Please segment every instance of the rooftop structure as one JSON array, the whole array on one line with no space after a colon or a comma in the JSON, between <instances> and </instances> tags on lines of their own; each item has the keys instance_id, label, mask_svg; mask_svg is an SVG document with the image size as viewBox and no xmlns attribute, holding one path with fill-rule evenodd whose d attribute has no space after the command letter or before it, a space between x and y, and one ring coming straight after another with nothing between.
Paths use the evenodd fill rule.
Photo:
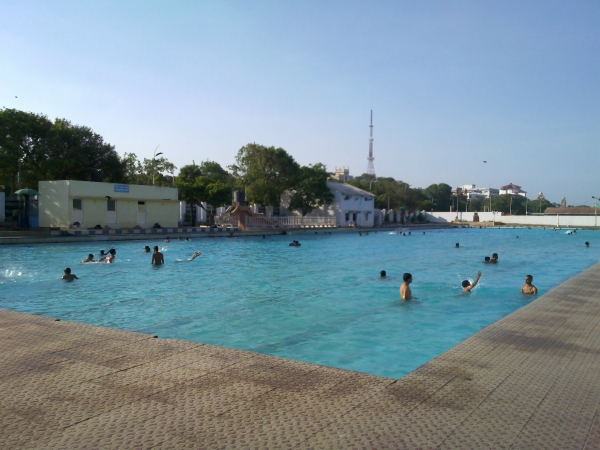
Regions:
<instances>
[{"instance_id":1,"label":"rooftop structure","mask_svg":"<svg viewBox=\"0 0 600 450\"><path fill-rule=\"evenodd\" d=\"M349 169L347 168L337 168L336 166L335 171L331 177L333 179L344 182L351 181L355 178L349 174Z\"/></svg>"},{"instance_id":2,"label":"rooftop structure","mask_svg":"<svg viewBox=\"0 0 600 450\"><path fill-rule=\"evenodd\" d=\"M501 187L500 190L500 195L520 195L526 197L527 192L522 190L520 186L511 183L509 184Z\"/></svg>"}]
</instances>

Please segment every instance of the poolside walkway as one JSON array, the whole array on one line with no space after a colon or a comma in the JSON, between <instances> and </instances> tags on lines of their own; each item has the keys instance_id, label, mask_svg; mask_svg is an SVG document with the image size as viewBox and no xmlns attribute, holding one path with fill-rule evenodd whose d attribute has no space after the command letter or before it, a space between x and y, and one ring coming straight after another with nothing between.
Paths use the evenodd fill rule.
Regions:
<instances>
[{"instance_id":1,"label":"poolside walkway","mask_svg":"<svg viewBox=\"0 0 600 450\"><path fill-rule=\"evenodd\" d=\"M401 379L395 380L282 359L259 354L182 341L157 339L147 335L66 322L0 310L0 448L100 449L236 449L240 448L275 449L515 448L600 449L600 264L596 265L520 310L499 321Z\"/></svg>"}]
</instances>

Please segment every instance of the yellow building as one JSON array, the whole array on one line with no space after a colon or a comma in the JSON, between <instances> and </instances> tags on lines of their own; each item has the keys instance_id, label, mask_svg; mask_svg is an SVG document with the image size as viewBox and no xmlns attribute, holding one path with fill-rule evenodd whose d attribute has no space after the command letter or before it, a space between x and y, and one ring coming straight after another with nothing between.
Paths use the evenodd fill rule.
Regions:
<instances>
[{"instance_id":1,"label":"yellow building","mask_svg":"<svg viewBox=\"0 0 600 450\"><path fill-rule=\"evenodd\" d=\"M92 228L98 225L114 229L139 227L144 228L151 228L157 223L162 227L177 227L179 213L178 190L174 188L139 185L133 185L67 180L58 181L39 181L39 227L79 228Z\"/></svg>"}]
</instances>

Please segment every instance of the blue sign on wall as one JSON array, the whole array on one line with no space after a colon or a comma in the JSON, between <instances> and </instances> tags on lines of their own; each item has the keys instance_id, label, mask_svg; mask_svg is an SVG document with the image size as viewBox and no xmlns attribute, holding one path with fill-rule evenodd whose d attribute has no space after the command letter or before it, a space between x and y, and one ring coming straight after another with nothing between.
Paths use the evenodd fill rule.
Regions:
<instances>
[{"instance_id":1,"label":"blue sign on wall","mask_svg":"<svg viewBox=\"0 0 600 450\"><path fill-rule=\"evenodd\" d=\"M114 187L114 192L129 193L129 185L125 185L115 184Z\"/></svg>"}]
</instances>

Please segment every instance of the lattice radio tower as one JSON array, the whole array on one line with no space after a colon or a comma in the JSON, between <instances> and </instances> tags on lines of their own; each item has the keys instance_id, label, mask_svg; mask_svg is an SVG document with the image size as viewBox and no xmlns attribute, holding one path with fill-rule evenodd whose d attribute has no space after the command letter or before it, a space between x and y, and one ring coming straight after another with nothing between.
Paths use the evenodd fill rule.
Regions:
<instances>
[{"instance_id":1,"label":"lattice radio tower","mask_svg":"<svg viewBox=\"0 0 600 450\"><path fill-rule=\"evenodd\" d=\"M374 159L373 154L373 128L372 119L373 115L371 109L370 135L369 144L369 150L368 163L367 174L375 176L374 164L373 163Z\"/></svg>"}]
</instances>

